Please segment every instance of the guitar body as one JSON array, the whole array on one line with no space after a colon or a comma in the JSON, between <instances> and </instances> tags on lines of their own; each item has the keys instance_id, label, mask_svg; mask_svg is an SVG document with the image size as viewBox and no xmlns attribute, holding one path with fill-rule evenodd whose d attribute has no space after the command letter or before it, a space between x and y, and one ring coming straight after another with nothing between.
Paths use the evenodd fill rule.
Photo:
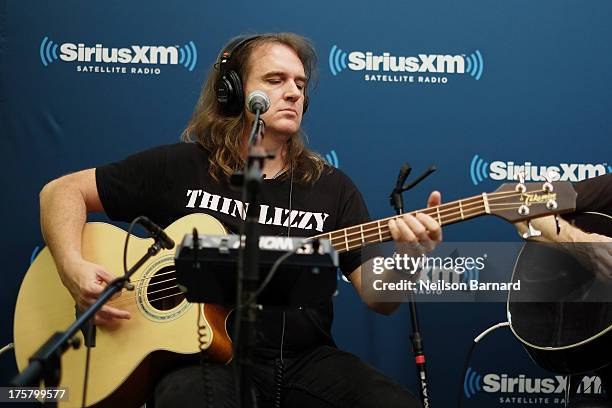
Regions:
<instances>
[{"instance_id":1,"label":"guitar body","mask_svg":"<svg viewBox=\"0 0 612 408\"><path fill-rule=\"evenodd\" d=\"M525 243L514 269L513 282L521 281L521 291L510 291L508 299L508 314L513 333L522 343L534 361L543 368L562 374L586 373L603 367L612 363L612 283L597 279L593 273L567 252L561 250L559 246L539 243ZM588 232L612 236L612 218L604 214L586 213L578 216L575 220L575 225Z\"/></svg>"},{"instance_id":2,"label":"guitar body","mask_svg":"<svg viewBox=\"0 0 612 408\"><path fill-rule=\"evenodd\" d=\"M134 291L123 291L120 297L109 302L113 306L130 311L132 319L119 321L115 328L96 327L95 346L91 350L89 376L86 405L115 406L138 406L145 401L158 377L181 357L200 352L200 342L214 361L225 362L231 361L231 343L224 326L229 310L215 305L201 305L188 303L175 284L174 251L162 250L157 256L153 257L132 276L131 280L135 287ZM44 248L30 267L22 283L17 300L14 323L14 339L17 364L20 371L28 365L28 359L54 332L65 330L75 319L75 302L62 283L49 250ZM87 223L83 231L82 250L85 259L104 266L109 272L123 275L122 259L125 231L109 224L99 223ZM68 349L62 358L61 387L69 388L69 401L61 406L81 406L85 364L86 347L82 346L78 350ZM226 234L225 227L214 218L204 214L192 214L178 220L165 230L177 243L195 227L202 234ZM133 265L151 244L151 240L131 236L127 264ZM202 307L203 319L199 322L204 327L198 340L198 307ZM77 334L83 345L83 334Z\"/></svg>"}]
</instances>

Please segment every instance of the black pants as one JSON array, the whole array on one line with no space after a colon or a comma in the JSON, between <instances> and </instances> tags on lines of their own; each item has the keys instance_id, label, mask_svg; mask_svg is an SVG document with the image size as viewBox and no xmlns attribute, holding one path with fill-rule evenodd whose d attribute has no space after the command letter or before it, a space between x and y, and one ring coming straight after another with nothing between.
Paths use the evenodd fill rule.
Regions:
<instances>
[{"instance_id":1,"label":"black pants","mask_svg":"<svg viewBox=\"0 0 612 408\"><path fill-rule=\"evenodd\" d=\"M283 358L284 364L280 393L281 407L328 407L400 407L405 408L420 407L418 400L400 386L378 371L364 363L355 356L332 347L322 346L301 355ZM178 407L205 407L209 408L236 407L238 400L234 390L233 370L231 365L208 364L204 369L199 365L187 366L174 371L165 376L158 384L155 391L155 408ZM260 356L255 356L252 379L259 407L274 407L274 397L277 392L277 382L274 376L280 374L277 365L279 359Z\"/></svg>"}]
</instances>

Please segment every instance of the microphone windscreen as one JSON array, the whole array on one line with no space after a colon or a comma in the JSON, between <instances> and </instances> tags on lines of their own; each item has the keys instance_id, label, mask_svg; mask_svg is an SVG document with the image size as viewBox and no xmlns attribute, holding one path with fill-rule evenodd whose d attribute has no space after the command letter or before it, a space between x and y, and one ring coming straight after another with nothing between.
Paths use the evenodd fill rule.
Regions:
<instances>
[{"instance_id":1,"label":"microphone windscreen","mask_svg":"<svg viewBox=\"0 0 612 408\"><path fill-rule=\"evenodd\" d=\"M265 113L269 109L270 105L270 101L268 97L264 91L257 90L250 93L247 98L247 104L248 108L251 113L256 113L257 109L261 113Z\"/></svg>"}]
</instances>

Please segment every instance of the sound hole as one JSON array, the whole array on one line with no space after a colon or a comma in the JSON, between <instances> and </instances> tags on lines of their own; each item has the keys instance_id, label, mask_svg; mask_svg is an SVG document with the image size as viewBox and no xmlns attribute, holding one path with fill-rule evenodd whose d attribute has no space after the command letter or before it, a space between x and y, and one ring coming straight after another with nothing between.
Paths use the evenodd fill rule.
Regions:
<instances>
[{"instance_id":1,"label":"sound hole","mask_svg":"<svg viewBox=\"0 0 612 408\"><path fill-rule=\"evenodd\" d=\"M163 311L172 309L184 300L184 296L176 285L175 265L170 266L167 266L157 271L150 281L147 288L147 299L154 308L158 310Z\"/></svg>"}]
</instances>

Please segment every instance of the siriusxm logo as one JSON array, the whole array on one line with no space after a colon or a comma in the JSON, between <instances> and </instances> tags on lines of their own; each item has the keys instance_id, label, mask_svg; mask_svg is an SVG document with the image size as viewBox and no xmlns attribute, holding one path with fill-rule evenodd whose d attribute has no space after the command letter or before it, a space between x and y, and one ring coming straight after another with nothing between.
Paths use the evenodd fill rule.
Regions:
<instances>
[{"instance_id":1,"label":"siriusxm logo","mask_svg":"<svg viewBox=\"0 0 612 408\"><path fill-rule=\"evenodd\" d=\"M99 44L88 46L82 43L64 43L59 45L45 36L40 43L39 52L40 60L45 67L56 61L87 63L124 64L167 65L181 65L189 71L193 71L197 62L197 50L192 40L183 46L135 45L121 48L109 47ZM123 66L123 74L128 72ZM121 72L114 70L113 72Z\"/></svg>"},{"instance_id":2,"label":"siriusxm logo","mask_svg":"<svg viewBox=\"0 0 612 408\"><path fill-rule=\"evenodd\" d=\"M526 162L519 164L512 161L495 161L489 162L481 158L476 153L471 160L470 169L470 177L473 184L477 185L486 179L514 181L518 179L518 175L522 173L527 181L544 181L547 175L554 181L579 181L612 172L612 167L605 163L561 163L549 166L545 165L536 165L531 162Z\"/></svg>"},{"instance_id":3,"label":"siriusxm logo","mask_svg":"<svg viewBox=\"0 0 612 408\"><path fill-rule=\"evenodd\" d=\"M515 393L532 394L560 394L564 393L567 385L567 379L562 376L539 378L531 378L523 374L513 377L506 374L489 373L483 376L469 367L466 373L463 386L464 394L467 398L471 398L480 392L507 394ZM601 379L596 376L585 376L582 381L578 389L578 393L587 394L599 394L602 392L601 385Z\"/></svg>"},{"instance_id":4,"label":"siriusxm logo","mask_svg":"<svg viewBox=\"0 0 612 408\"><path fill-rule=\"evenodd\" d=\"M462 54L458 55L424 54L419 54L415 56L395 56L388 52L377 54L370 51L355 51L348 53L333 44L329 54L328 61L331 73L335 76L347 68L354 71L381 72L395 74L401 73L434 74L468 74L477 80L481 79L484 68L484 60L481 52L477 50L469 55ZM410 80L406 79L405 82L414 82Z\"/></svg>"},{"instance_id":5,"label":"siriusxm logo","mask_svg":"<svg viewBox=\"0 0 612 408\"><path fill-rule=\"evenodd\" d=\"M471 367L468 367L464 381L464 393L467 398L470 398L475 395L482 390L482 376L473 371Z\"/></svg>"},{"instance_id":6,"label":"siriusxm logo","mask_svg":"<svg viewBox=\"0 0 612 408\"><path fill-rule=\"evenodd\" d=\"M335 151L336 150L332 150L327 154L325 154L325 158L329 165L330 165L336 168L339 168L339 161L338 156Z\"/></svg>"}]
</instances>

